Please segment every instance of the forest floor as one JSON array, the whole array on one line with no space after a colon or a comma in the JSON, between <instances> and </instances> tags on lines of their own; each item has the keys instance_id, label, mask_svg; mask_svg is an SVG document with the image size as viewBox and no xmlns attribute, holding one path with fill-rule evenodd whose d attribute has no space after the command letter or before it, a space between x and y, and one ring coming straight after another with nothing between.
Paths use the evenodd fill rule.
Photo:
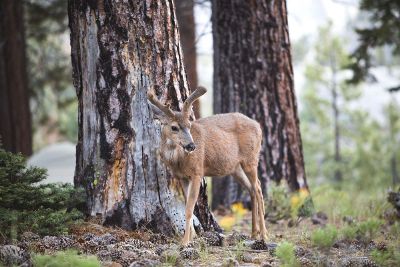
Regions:
<instances>
[{"instance_id":1,"label":"forest floor","mask_svg":"<svg viewBox=\"0 0 400 267\"><path fill-rule=\"evenodd\" d=\"M233 266L396 266L400 266L398 262L392 260L379 265L371 255L374 251L387 252L391 242L396 242L399 236L393 236L393 228L388 225L380 225L378 232L374 234L370 240L362 241L356 238L348 239L338 237L333 240L328 240L325 246L318 247L312 237L312 233L319 229L324 229L326 217L322 213L311 218L299 219L294 226L288 227L293 223L289 220L281 220L276 223L267 223L270 239L266 243L253 240L249 237L251 226L251 212L243 211L239 216L227 210L222 214L216 214L217 220L222 224L226 224L226 220L236 217L230 230L221 235L213 232L206 232L197 237L188 247L181 247L179 237L172 238L150 232L146 230L129 232L120 229L104 227L94 223L87 222L76 226L71 230L70 235L55 237L48 236L41 238L31 233L25 233L19 246L27 249L33 255L47 254L53 255L60 251L75 250L78 254L89 255L95 255L101 262L102 266ZM284 249L277 254L277 247L284 241L294 245L292 251ZM45 266L73 266L71 265L41 265Z\"/></svg>"},{"instance_id":2,"label":"forest floor","mask_svg":"<svg viewBox=\"0 0 400 267\"><path fill-rule=\"evenodd\" d=\"M71 228L69 234L64 236L48 236L42 237L28 232L23 234L16 246L3 246L0 251L1 258L8 253L14 253L16 257L31 258L36 266L132 266L294 266L400 266L400 229L399 214L386 199L386 193L378 197L364 194L360 196L354 194L323 189L323 199L316 189L313 195L316 213L309 217L294 217L292 212L281 217L279 212L285 213L286 208L275 207L276 213L270 211L269 215L280 215L266 218L269 239L266 243L250 239L251 225L251 211L245 209L240 205L233 206L229 209L218 209L214 214L218 222L225 230L223 234L212 232L201 232L187 248L180 245L181 237L170 237L147 230L126 231L118 228L105 227L90 221L78 224ZM274 204L270 202L266 206L268 211ZM297 202L290 198L289 205ZM22 263L23 259L13 261Z\"/></svg>"}]
</instances>

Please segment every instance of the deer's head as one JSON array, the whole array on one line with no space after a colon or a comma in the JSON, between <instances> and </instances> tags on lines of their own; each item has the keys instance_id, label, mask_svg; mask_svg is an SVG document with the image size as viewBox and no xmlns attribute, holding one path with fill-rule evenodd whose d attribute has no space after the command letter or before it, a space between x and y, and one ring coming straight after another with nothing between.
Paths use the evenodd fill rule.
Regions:
<instances>
[{"instance_id":1,"label":"deer's head","mask_svg":"<svg viewBox=\"0 0 400 267\"><path fill-rule=\"evenodd\" d=\"M206 89L202 87L198 87L186 100L183 105L183 108L181 112L176 111L172 111L169 105L165 105L160 102L155 95L153 91L149 91L147 95L150 102L151 102L150 106L156 118L157 118L161 121L163 134L166 138L167 145L174 146L181 146L185 151L189 153L195 150L196 147L193 140L192 136L190 132L191 126L190 117L192 108L192 104L201 96L206 93Z\"/></svg>"}]
</instances>

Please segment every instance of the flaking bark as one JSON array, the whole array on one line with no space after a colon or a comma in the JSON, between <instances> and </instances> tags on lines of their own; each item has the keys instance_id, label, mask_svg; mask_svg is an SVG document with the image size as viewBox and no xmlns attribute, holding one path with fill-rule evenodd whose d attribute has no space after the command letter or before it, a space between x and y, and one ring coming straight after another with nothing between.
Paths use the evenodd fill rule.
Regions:
<instances>
[{"instance_id":1,"label":"flaking bark","mask_svg":"<svg viewBox=\"0 0 400 267\"><path fill-rule=\"evenodd\" d=\"M154 87L158 96L162 101L171 104L172 109L179 110L188 93L188 88L172 0L164 1L130 1L102 0L96 1L70 0L69 4L73 73L73 79L79 101L79 131L75 180L75 184L86 188L88 213L93 216L99 214L105 224L121 226L128 229L132 229L143 226L168 234L183 232L184 220L184 204L183 191L178 180L173 179L159 159L158 151L160 140L160 125L152 118L147 100L147 91ZM209 229L213 222L201 224L204 229ZM203 201L207 199L205 192L199 197Z\"/></svg>"}]
</instances>

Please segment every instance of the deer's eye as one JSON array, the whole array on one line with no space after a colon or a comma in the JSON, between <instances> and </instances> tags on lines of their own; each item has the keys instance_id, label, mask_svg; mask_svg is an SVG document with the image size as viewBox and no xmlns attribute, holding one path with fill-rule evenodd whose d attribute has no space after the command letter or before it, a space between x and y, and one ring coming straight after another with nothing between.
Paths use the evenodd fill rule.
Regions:
<instances>
[{"instance_id":1,"label":"deer's eye","mask_svg":"<svg viewBox=\"0 0 400 267\"><path fill-rule=\"evenodd\" d=\"M179 128L175 126L171 126L172 131L178 132L179 130Z\"/></svg>"}]
</instances>

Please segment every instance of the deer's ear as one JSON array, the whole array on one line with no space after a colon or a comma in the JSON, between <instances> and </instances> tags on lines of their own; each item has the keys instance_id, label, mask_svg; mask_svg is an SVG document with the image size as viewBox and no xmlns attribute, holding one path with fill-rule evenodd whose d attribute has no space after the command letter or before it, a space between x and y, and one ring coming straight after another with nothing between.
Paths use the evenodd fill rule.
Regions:
<instances>
[{"instance_id":1,"label":"deer's ear","mask_svg":"<svg viewBox=\"0 0 400 267\"><path fill-rule=\"evenodd\" d=\"M149 102L148 101L149 106L153 113L154 119L156 119L160 120L161 123L168 123L169 119L167 115L156 106Z\"/></svg>"}]
</instances>

